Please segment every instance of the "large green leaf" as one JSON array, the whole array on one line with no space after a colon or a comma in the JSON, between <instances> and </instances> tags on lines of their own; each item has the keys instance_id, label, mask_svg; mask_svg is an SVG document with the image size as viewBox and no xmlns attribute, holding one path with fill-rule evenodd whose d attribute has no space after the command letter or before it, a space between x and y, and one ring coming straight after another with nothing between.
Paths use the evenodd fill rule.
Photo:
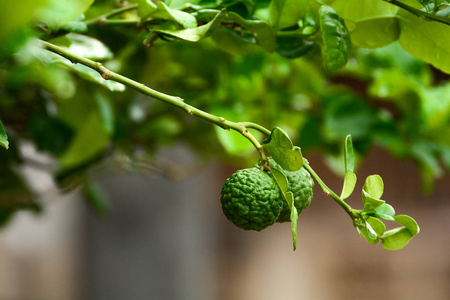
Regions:
<instances>
[{"instance_id":1,"label":"large green leaf","mask_svg":"<svg viewBox=\"0 0 450 300\"><path fill-rule=\"evenodd\" d=\"M344 21L336 12L332 7L324 5L319 9L320 19L320 26L322 35L325 66L331 72L335 71L346 65L351 53L351 42L349 33L344 23Z\"/></svg>"},{"instance_id":2,"label":"large green leaf","mask_svg":"<svg viewBox=\"0 0 450 300\"><path fill-rule=\"evenodd\" d=\"M272 0L269 7L270 21L271 25L277 30L296 25L299 20L304 16L307 10L307 6L308 0Z\"/></svg>"},{"instance_id":3,"label":"large green leaf","mask_svg":"<svg viewBox=\"0 0 450 300\"><path fill-rule=\"evenodd\" d=\"M216 15L213 20L204 25L197 27L193 28L189 28L181 30L173 30L153 29L149 29L152 31L161 33L165 34L184 40L192 42L196 42L211 35L218 26L225 15L225 11L222 11Z\"/></svg>"},{"instance_id":4,"label":"large green leaf","mask_svg":"<svg viewBox=\"0 0 450 300\"><path fill-rule=\"evenodd\" d=\"M372 198L376 199L380 199L383 194L384 188L384 186L382 178L378 175L371 175L366 178L365 184L363 188Z\"/></svg>"},{"instance_id":5,"label":"large green leaf","mask_svg":"<svg viewBox=\"0 0 450 300\"><path fill-rule=\"evenodd\" d=\"M392 229L385 232L381 237L382 241L382 245L385 249L392 250L398 250L406 246L413 237L420 232L419 227L416 221L412 218L406 215L399 215L394 217L394 220L405 226Z\"/></svg>"},{"instance_id":6,"label":"large green leaf","mask_svg":"<svg viewBox=\"0 0 450 300\"><path fill-rule=\"evenodd\" d=\"M238 24L252 33L256 40L257 44L261 46L261 47L269 52L274 52L276 47L276 43L275 34L272 28L266 22L259 20L246 20L234 12L230 12L227 17L234 21Z\"/></svg>"},{"instance_id":7,"label":"large green leaf","mask_svg":"<svg viewBox=\"0 0 450 300\"><path fill-rule=\"evenodd\" d=\"M401 32L399 40L400 43L403 48L416 57L447 73L450 73L450 31L448 25L443 24L436 22L425 21L407 12L399 11L400 16Z\"/></svg>"},{"instance_id":8,"label":"large green leaf","mask_svg":"<svg viewBox=\"0 0 450 300\"><path fill-rule=\"evenodd\" d=\"M109 140L109 135L105 129L99 114L95 112L93 112L86 117L83 123L76 133L71 144L60 159L61 166L66 169L72 168L94 157L103 151Z\"/></svg>"},{"instance_id":9,"label":"large green leaf","mask_svg":"<svg viewBox=\"0 0 450 300\"><path fill-rule=\"evenodd\" d=\"M7 149L9 148L9 144L7 135L4 129L2 122L0 120L0 146L1 146Z\"/></svg>"},{"instance_id":10,"label":"large green leaf","mask_svg":"<svg viewBox=\"0 0 450 300\"><path fill-rule=\"evenodd\" d=\"M66 23L75 19L81 14L85 12L95 0L67 0L63 1L59 0L48 0L47 5L41 8L36 11L36 18L43 22L52 30L57 30Z\"/></svg>"},{"instance_id":11,"label":"large green leaf","mask_svg":"<svg viewBox=\"0 0 450 300\"><path fill-rule=\"evenodd\" d=\"M158 19L171 20L181 25L185 28L192 28L197 27L197 22L196 18L192 15L183 11L178 10L169 8L166 4L162 2L158 2L156 6L156 10L149 13L151 14L144 18L151 16L153 20L154 19Z\"/></svg>"}]
</instances>

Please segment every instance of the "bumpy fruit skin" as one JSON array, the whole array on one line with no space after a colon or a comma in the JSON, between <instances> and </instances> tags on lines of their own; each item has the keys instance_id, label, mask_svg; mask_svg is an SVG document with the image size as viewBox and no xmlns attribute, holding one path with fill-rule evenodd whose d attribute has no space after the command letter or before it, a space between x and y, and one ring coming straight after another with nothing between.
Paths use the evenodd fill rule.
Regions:
<instances>
[{"instance_id":1,"label":"bumpy fruit skin","mask_svg":"<svg viewBox=\"0 0 450 300\"><path fill-rule=\"evenodd\" d=\"M247 169L239 170L226 180L221 193L221 202L223 212L227 218L229 220L238 227L247 230L253 230L260 231L275 223L281 211L283 205L281 193L274 179L268 174L254 167Z\"/></svg>"}]
</instances>

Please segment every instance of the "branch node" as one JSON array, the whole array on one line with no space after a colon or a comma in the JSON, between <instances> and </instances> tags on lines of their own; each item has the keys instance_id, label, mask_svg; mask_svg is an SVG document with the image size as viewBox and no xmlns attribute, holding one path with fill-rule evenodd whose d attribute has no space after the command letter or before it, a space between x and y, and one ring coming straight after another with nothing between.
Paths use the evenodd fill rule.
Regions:
<instances>
[{"instance_id":1,"label":"branch node","mask_svg":"<svg viewBox=\"0 0 450 300\"><path fill-rule=\"evenodd\" d=\"M110 78L110 73L112 72L108 71L105 71L107 72L102 72L101 77L106 80L109 80Z\"/></svg>"},{"instance_id":2,"label":"branch node","mask_svg":"<svg viewBox=\"0 0 450 300\"><path fill-rule=\"evenodd\" d=\"M221 122L225 122L226 120L224 117L220 117L219 119Z\"/></svg>"},{"instance_id":3,"label":"branch node","mask_svg":"<svg viewBox=\"0 0 450 300\"><path fill-rule=\"evenodd\" d=\"M192 110L190 109L189 108L187 112L189 115L193 115L194 114Z\"/></svg>"}]
</instances>

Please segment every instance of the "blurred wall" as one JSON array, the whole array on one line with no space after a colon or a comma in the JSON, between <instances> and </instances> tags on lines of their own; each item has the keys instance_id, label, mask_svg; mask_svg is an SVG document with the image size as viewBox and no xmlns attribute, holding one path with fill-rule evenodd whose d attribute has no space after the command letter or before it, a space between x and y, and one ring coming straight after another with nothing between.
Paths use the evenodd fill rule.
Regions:
<instances>
[{"instance_id":1,"label":"blurred wall","mask_svg":"<svg viewBox=\"0 0 450 300\"><path fill-rule=\"evenodd\" d=\"M0 299L97 299L194 299L201 300L338 299L431 299L435 300L450 299L450 234L449 176L439 181L433 195L423 196L420 189L420 181L414 166L407 162L397 162L381 151L374 151L358 172L359 190L367 174L381 174L385 183L384 199L396 208L398 214L404 213L413 216L421 227L421 232L406 248L394 252L386 250L379 245L370 245L358 236L345 212L317 188L312 204L300 217L298 225L298 249L293 253L289 224L278 224L260 232L246 232L234 227L222 214L219 201L220 190L224 180L235 170L214 165L192 173L183 181L172 181L161 176L113 175L101 181L101 185L110 198L111 210L109 215L99 218L84 209L72 209L80 203L78 199L63 200L51 203L50 208L66 203L67 207L57 212L59 217L47 230L64 232L63 239L50 235L46 250L30 251L18 262L9 241L13 235L19 250L22 242L26 243L37 227L18 218L0 234ZM332 189L340 191L341 180L330 173L317 156L310 159L312 166ZM167 155L181 165L197 161L189 152L182 149L172 149ZM354 208L362 207L358 191L349 201ZM54 294L48 293L32 293L40 288L44 290L55 290ZM80 234L73 234L69 228L85 228ZM54 263L31 267L43 261ZM66 294L56 292L64 285ZM49 222L48 214L41 222ZM23 218L34 218L25 214Z\"/></svg>"}]
</instances>

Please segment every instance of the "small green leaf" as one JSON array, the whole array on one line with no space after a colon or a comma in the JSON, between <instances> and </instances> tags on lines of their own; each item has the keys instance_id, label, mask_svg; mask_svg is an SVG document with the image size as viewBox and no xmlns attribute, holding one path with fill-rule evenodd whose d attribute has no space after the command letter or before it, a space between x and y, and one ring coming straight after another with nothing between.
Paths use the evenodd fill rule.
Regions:
<instances>
[{"instance_id":1,"label":"small green leaf","mask_svg":"<svg viewBox=\"0 0 450 300\"><path fill-rule=\"evenodd\" d=\"M138 15L141 20L145 19L151 15L152 13L156 12L157 7L155 3L152 2L154 1L148 0L139 0L138 5Z\"/></svg>"},{"instance_id":2,"label":"small green leaf","mask_svg":"<svg viewBox=\"0 0 450 300\"><path fill-rule=\"evenodd\" d=\"M351 53L351 42L349 33L342 18L338 15L334 9L326 5L322 5L319 10L320 18L320 26L322 34L323 45L325 64L326 69L332 72L342 68L347 62Z\"/></svg>"},{"instance_id":3,"label":"small green leaf","mask_svg":"<svg viewBox=\"0 0 450 300\"><path fill-rule=\"evenodd\" d=\"M107 99L102 95L100 93L96 93L95 98L100 114L104 129L108 134L112 134L114 131L114 113L111 104L108 99Z\"/></svg>"},{"instance_id":4,"label":"small green leaf","mask_svg":"<svg viewBox=\"0 0 450 300\"><path fill-rule=\"evenodd\" d=\"M366 224L366 230L368 237L372 240L376 240L378 239L377 234L375 231L367 221Z\"/></svg>"},{"instance_id":5,"label":"small green leaf","mask_svg":"<svg viewBox=\"0 0 450 300\"><path fill-rule=\"evenodd\" d=\"M345 156L345 172L353 172L354 170L354 153L352 139L351 135L350 134L346 136L345 143L345 150L344 148Z\"/></svg>"},{"instance_id":6,"label":"small green leaf","mask_svg":"<svg viewBox=\"0 0 450 300\"><path fill-rule=\"evenodd\" d=\"M395 212L394 208L390 205L386 203L383 204L379 206L380 207L375 208L375 213L373 214L377 217L387 220L393 221L394 219Z\"/></svg>"},{"instance_id":7,"label":"small green leaf","mask_svg":"<svg viewBox=\"0 0 450 300\"><path fill-rule=\"evenodd\" d=\"M343 200L349 197L352 193L355 187L357 180L356 174L352 172L348 172L345 174L343 187L342 192L340 198Z\"/></svg>"},{"instance_id":8,"label":"small green leaf","mask_svg":"<svg viewBox=\"0 0 450 300\"><path fill-rule=\"evenodd\" d=\"M315 44L312 42L306 41L301 37L290 37L276 36L276 52L282 56L291 59L297 58L302 56L309 52L312 48L313 49Z\"/></svg>"},{"instance_id":9,"label":"small green leaf","mask_svg":"<svg viewBox=\"0 0 450 300\"><path fill-rule=\"evenodd\" d=\"M414 235L405 227L399 227L394 229L386 231L384 235L381 238L382 242L381 242L383 247L388 250L398 250L406 246L412 238Z\"/></svg>"},{"instance_id":10,"label":"small green leaf","mask_svg":"<svg viewBox=\"0 0 450 300\"><path fill-rule=\"evenodd\" d=\"M112 59L113 55L112 51L103 43L99 40L88 36L74 33L71 33L66 35L71 41L70 46L66 48L72 53L94 60L101 60Z\"/></svg>"},{"instance_id":11,"label":"small green leaf","mask_svg":"<svg viewBox=\"0 0 450 300\"><path fill-rule=\"evenodd\" d=\"M409 216L405 215L396 215L398 216L394 216L394 220L399 223L403 225L414 235L418 234L420 231L420 229L417 223L414 219Z\"/></svg>"},{"instance_id":12,"label":"small green leaf","mask_svg":"<svg viewBox=\"0 0 450 300\"><path fill-rule=\"evenodd\" d=\"M3 147L7 149L9 148L9 144L7 135L5 130L4 129L2 122L0 120L0 145Z\"/></svg>"},{"instance_id":13,"label":"small green leaf","mask_svg":"<svg viewBox=\"0 0 450 300\"><path fill-rule=\"evenodd\" d=\"M259 20L245 20L239 15L233 12L228 13L228 18L234 21L238 24L252 33L256 40L257 44L261 46L264 49L269 52L274 52L276 47L276 43L275 34L272 28L266 22Z\"/></svg>"},{"instance_id":14,"label":"small green leaf","mask_svg":"<svg viewBox=\"0 0 450 300\"><path fill-rule=\"evenodd\" d=\"M364 207L364 211L371 211L384 204L385 202L384 200L376 199L372 197L363 189L362 192L362 196Z\"/></svg>"},{"instance_id":15,"label":"small green leaf","mask_svg":"<svg viewBox=\"0 0 450 300\"><path fill-rule=\"evenodd\" d=\"M365 182L363 189L371 198L376 199L380 199L383 194L384 189L384 185L382 179L379 175L372 175L368 176Z\"/></svg>"},{"instance_id":16,"label":"small green leaf","mask_svg":"<svg viewBox=\"0 0 450 300\"><path fill-rule=\"evenodd\" d=\"M271 172L274 178L283 194L285 194L288 190L288 181L286 175L282 172L275 168L270 168L270 172ZM288 204L290 204L288 200Z\"/></svg>"},{"instance_id":17,"label":"small green leaf","mask_svg":"<svg viewBox=\"0 0 450 300\"><path fill-rule=\"evenodd\" d=\"M303 160L301 152L299 147L293 147L292 142L285 131L278 127L275 127L272 131L268 138L263 142L263 147L282 168L286 170L293 171L299 170L303 164Z\"/></svg>"},{"instance_id":18,"label":"small green leaf","mask_svg":"<svg viewBox=\"0 0 450 300\"><path fill-rule=\"evenodd\" d=\"M376 218L370 217L366 220L366 221L372 228L376 233L378 236L382 236L384 233L386 229L386 228L383 222Z\"/></svg>"},{"instance_id":19,"label":"small green leaf","mask_svg":"<svg viewBox=\"0 0 450 300\"><path fill-rule=\"evenodd\" d=\"M298 216L298 212L295 206L292 206L290 219L291 221L291 228L293 239L293 249L295 252L297 245L297 226ZM293 197L292 196L292 201L293 201ZM292 193L290 194L292 195Z\"/></svg>"},{"instance_id":20,"label":"small green leaf","mask_svg":"<svg viewBox=\"0 0 450 300\"><path fill-rule=\"evenodd\" d=\"M171 30L153 29L149 29L152 31L161 33L165 34L184 40L194 42L198 42L198 41L207 37L212 34L215 29L217 28L225 14L225 10L223 10L215 16L213 20L204 25L197 27L193 28L189 28L181 30Z\"/></svg>"},{"instance_id":21,"label":"small green leaf","mask_svg":"<svg viewBox=\"0 0 450 300\"><path fill-rule=\"evenodd\" d=\"M306 13L308 0L272 0L269 7L270 21L272 26L277 29L281 29L295 25Z\"/></svg>"},{"instance_id":22,"label":"small green leaf","mask_svg":"<svg viewBox=\"0 0 450 300\"><path fill-rule=\"evenodd\" d=\"M158 2L156 11L150 15L153 19L160 19L173 20L181 25L185 28L192 28L197 27L197 22L196 18L192 15L188 13L182 11L169 8L164 2Z\"/></svg>"},{"instance_id":23,"label":"small green leaf","mask_svg":"<svg viewBox=\"0 0 450 300\"><path fill-rule=\"evenodd\" d=\"M389 250L397 250L402 248L406 246L413 237L420 232L419 226L416 221L412 218L406 215L394 216L394 220L405 226L401 227L395 228L384 233L381 238L383 247Z\"/></svg>"}]
</instances>

